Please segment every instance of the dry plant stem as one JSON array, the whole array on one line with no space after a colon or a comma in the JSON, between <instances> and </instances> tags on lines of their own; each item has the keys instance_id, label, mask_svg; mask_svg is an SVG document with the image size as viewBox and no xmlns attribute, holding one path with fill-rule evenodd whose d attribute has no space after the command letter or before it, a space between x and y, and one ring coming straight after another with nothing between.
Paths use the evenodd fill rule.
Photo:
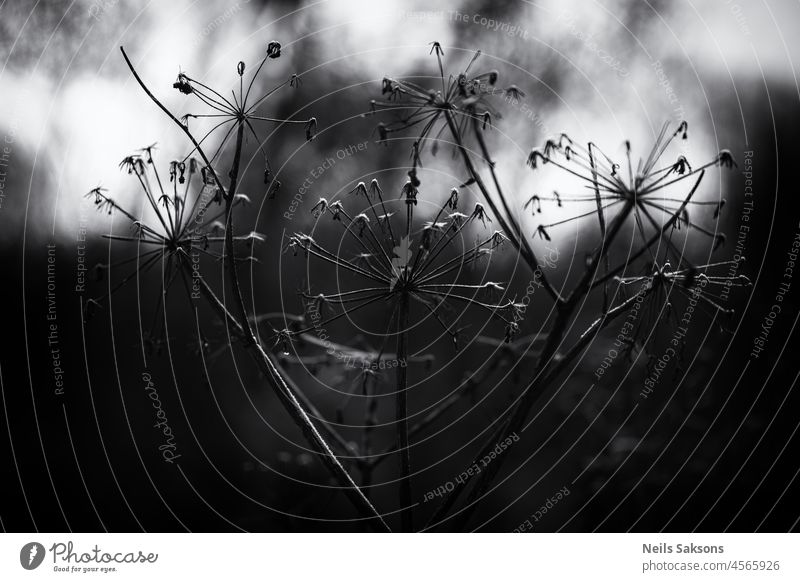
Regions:
<instances>
[{"instance_id":1,"label":"dry plant stem","mask_svg":"<svg viewBox=\"0 0 800 582\"><path fill-rule=\"evenodd\" d=\"M622 272L627 264L637 259L642 255L664 235L668 229L672 228L691 200L698 188L704 177L705 170L701 170L699 174L698 178L691 190L678 209L672 215L668 221L663 225L659 231L648 240L646 244L635 253L626 258L625 262L615 267L600 277L589 283L591 288L606 282L611 278Z\"/></svg>"},{"instance_id":2,"label":"dry plant stem","mask_svg":"<svg viewBox=\"0 0 800 582\"><path fill-rule=\"evenodd\" d=\"M563 357L545 373L537 378L531 383L523 396L523 400L497 439L498 443L509 436L522 430L529 411L544 393L541 387L546 387L578 357L600 331L633 306L639 296L647 296L651 290L644 290L637 293L621 304L605 313L593 322ZM487 466L477 479L476 483L467 498L465 505L456 519L456 529L463 528L479 504L474 501L483 496L489 484L496 476L502 467L504 457L500 456ZM486 451L481 451L482 456Z\"/></svg>"},{"instance_id":3,"label":"dry plant stem","mask_svg":"<svg viewBox=\"0 0 800 582\"><path fill-rule=\"evenodd\" d=\"M599 225L600 227L601 241L606 241L606 224L604 214L603 206L598 183L598 176L591 143L589 143L588 151L593 183ZM603 287L603 312L605 313L608 309L608 287L606 283ZM608 255L606 254L603 260L606 273L608 272Z\"/></svg>"},{"instance_id":4,"label":"dry plant stem","mask_svg":"<svg viewBox=\"0 0 800 582\"><path fill-rule=\"evenodd\" d=\"M225 254L229 261L228 271L234 288L235 300L240 313L240 320L235 319L201 278L201 288L204 295L227 326L231 326L240 336L246 349L257 363L263 374L269 378L273 387L281 402L309 441L320 454L326 466L342 485L347 495L362 514L367 517L371 526L380 530L391 531L372 505L341 464L315 426L271 358L264 350L253 334L241 294L233 252L233 241L231 219L232 203L238 178L244 127L240 120L237 135L237 142L233 165L230 173L231 183L225 195L226 207L226 227ZM177 124L188 137L211 172L218 187L222 193L226 191L200 145L192 134L151 92L138 75L123 48L121 47L122 54L136 80L151 100Z\"/></svg>"},{"instance_id":5,"label":"dry plant stem","mask_svg":"<svg viewBox=\"0 0 800 582\"><path fill-rule=\"evenodd\" d=\"M510 415L494 430L476 458L480 459L489 454L496 444L506 439L520 429L539 396L540 386L547 386L546 382L540 380L543 376L549 379L553 374L545 371L552 361L559 345L562 341L579 300L588 293L589 287L588 283L600 263L599 258L604 255L632 208L627 206L617 217L614 224L607 234L607 240L602 242L589 269L568 298L557 304L556 317L540 356L534 374L534 379L526 388L522 396L514 406ZM490 467L480 473L475 479L477 481L469 498L473 499L482 493L503 465L504 456L493 460ZM460 483L441 504L428 523L433 524L442 519L473 480L469 478ZM462 511L461 521L465 522L475 508L473 504ZM559 370L569 361L566 356L558 361L555 368ZM576 353L572 348L567 355Z\"/></svg>"},{"instance_id":6,"label":"dry plant stem","mask_svg":"<svg viewBox=\"0 0 800 582\"><path fill-rule=\"evenodd\" d=\"M198 142L188 129L156 98L142 80L133 66L123 47L120 47L120 49L125 61L137 82L150 99L185 133L197 150L207 167L211 167L210 162L203 151L202 151ZM225 188L214 171L212 174L215 180L217 186L221 192L225 192Z\"/></svg>"},{"instance_id":7,"label":"dry plant stem","mask_svg":"<svg viewBox=\"0 0 800 582\"><path fill-rule=\"evenodd\" d=\"M377 409L377 399L374 392L374 385L370 387L371 382L369 377L365 377L364 384L364 395L367 399L365 406L364 429L362 433L362 445L361 449L366 458L360 459L359 466L361 473L361 488L369 499L374 466L370 461L369 456L372 450L372 433L377 423L376 413Z\"/></svg>"},{"instance_id":8,"label":"dry plant stem","mask_svg":"<svg viewBox=\"0 0 800 582\"><path fill-rule=\"evenodd\" d=\"M477 117L473 115L473 129L483 156L489 167L491 176L499 197L509 221L514 229L513 235L516 239L532 271L539 272L539 279L557 303L562 300L558 291L549 283L546 273L541 270L535 254L527 239L512 212L502 188L495 170L495 164L486 145L481 127L481 123ZM462 147L462 154L468 157L468 152ZM484 193L485 198L489 198L488 193Z\"/></svg>"},{"instance_id":9,"label":"dry plant stem","mask_svg":"<svg viewBox=\"0 0 800 582\"><path fill-rule=\"evenodd\" d=\"M600 246L593 257L591 265L565 301L559 305L555 322L543 351L534 377L538 379L552 358L565 333L567 325L580 301L591 289L623 269L624 265L605 274L599 281L595 276L613 241L627 218L633 210L633 202L628 202L608 229ZM553 369L547 371L542 380L532 382L518 403L511 417L494 432L478 458L482 458L486 451L515 432L522 424L540 395L539 386L545 386L572 361L604 325L617 314L621 313L620 309L630 304L630 299L608 313L593 324L555 365ZM627 259L626 263L634 260L661 238L666 231L673 226L701 183L705 172L701 171L696 182L681 205L659 231L644 244L643 248ZM500 457L479 475L468 501L476 499L485 492L489 484L502 467L504 457ZM456 487L442 503L428 523L434 524L443 518L469 483L469 478ZM478 504L472 503L464 509L459 519L461 524L465 523Z\"/></svg>"},{"instance_id":10,"label":"dry plant stem","mask_svg":"<svg viewBox=\"0 0 800 582\"><path fill-rule=\"evenodd\" d=\"M632 202L624 207L606 234L593 258L591 266L587 269L579 283L566 299L559 299L556 306L556 318L540 357L533 378L541 378L543 373L547 378L551 377L551 372L545 372L562 341L574 312L580 301L590 290L590 284L610 246L633 208ZM481 459L490 452L497 443L504 440L520 429L539 395L539 387L547 384L534 380L526 389L514 408L510 416L494 430L476 458ZM441 504L428 523L434 523L442 519L473 480L468 478L460 483ZM503 465L504 457L500 457L491 464L491 468L480 473L474 486L471 499L482 493ZM474 509L473 504L462 513L464 521ZM558 370L566 358L561 358L557 366ZM569 354L575 353L570 349Z\"/></svg>"},{"instance_id":11,"label":"dry plant stem","mask_svg":"<svg viewBox=\"0 0 800 582\"><path fill-rule=\"evenodd\" d=\"M269 378L281 403L300 427L306 438L316 449L329 471L335 476L342 486L345 493L354 505L366 519L371 528L380 531L390 531L388 526L346 471L316 428L290 387L281 374L272 357L266 353L258 342L245 343L245 348L251 355L264 375ZM202 294L217 314L235 334L244 340L246 332L201 276L199 280ZM184 261L183 266L191 276L197 276L191 269L191 265Z\"/></svg>"},{"instance_id":12,"label":"dry plant stem","mask_svg":"<svg viewBox=\"0 0 800 582\"><path fill-rule=\"evenodd\" d=\"M457 393L450 396L443 402L419 422L411 426L408 431L409 439L427 427L444 414L451 408L462 400L462 394ZM387 446L383 451L374 455L374 459L369 462L370 467L374 469L378 465L394 453L398 451L397 443Z\"/></svg>"},{"instance_id":13,"label":"dry plant stem","mask_svg":"<svg viewBox=\"0 0 800 582\"><path fill-rule=\"evenodd\" d=\"M226 211L226 220L224 254L224 260L227 264L227 269L233 290L234 301L239 312L239 320L245 333L245 342L258 343L253 332L244 302L237 271L233 242L233 233L234 229L232 213L233 205L239 174L244 131L244 119L238 120L236 143L234 153L234 159L229 173L230 183L225 197Z\"/></svg>"},{"instance_id":14,"label":"dry plant stem","mask_svg":"<svg viewBox=\"0 0 800 582\"><path fill-rule=\"evenodd\" d=\"M456 148L461 155L470 177L478 187L490 208L517 251L521 253L523 257L533 271L541 273L540 281L550 296L558 303L561 299L558 292L550 283L545 273L540 267L537 257L530 249L525 238L509 227L503 214L499 210L490 193L473 163L468 151L464 145L458 128L449 111L445 111L445 117L452 136L456 144Z\"/></svg>"},{"instance_id":15,"label":"dry plant stem","mask_svg":"<svg viewBox=\"0 0 800 582\"><path fill-rule=\"evenodd\" d=\"M465 386L466 393L462 393L459 389L434 408L422 419L410 427L409 432L409 439L425 429L430 426L438 419L445 414L454 406L463 400L465 396L474 394L475 387L481 385L490 374L496 370L504 368L509 362L509 358L505 357L498 359L490 359L488 366L479 376L475 377L470 381L470 385ZM379 453L375 454L373 459L369 463L372 468L374 468L398 450L396 442L385 448Z\"/></svg>"},{"instance_id":16,"label":"dry plant stem","mask_svg":"<svg viewBox=\"0 0 800 582\"><path fill-rule=\"evenodd\" d=\"M543 392L539 387L546 386L558 376L603 328L628 309L641 293L638 293L626 301L594 321L564 356L546 373L537 372L512 414L493 433L487 444L475 458L480 459L491 451L496 443L521 430L530 409L541 396ZM504 457L500 456L490 463L481 473L465 505L456 518L455 529L462 528L479 504L473 502L483 494L491 481L500 470ZM426 525L426 529L435 527L444 520L460 494L467 489L471 480L467 479L459 483L437 509Z\"/></svg>"},{"instance_id":17,"label":"dry plant stem","mask_svg":"<svg viewBox=\"0 0 800 582\"><path fill-rule=\"evenodd\" d=\"M400 497L401 517L401 527L403 532L413 531L413 510L410 475L411 471L407 401L407 366L397 366L396 407L397 438L401 461ZM398 313L398 324L397 357L400 362L405 361L407 354L407 329L409 318L409 296L405 292L401 297Z\"/></svg>"}]
</instances>

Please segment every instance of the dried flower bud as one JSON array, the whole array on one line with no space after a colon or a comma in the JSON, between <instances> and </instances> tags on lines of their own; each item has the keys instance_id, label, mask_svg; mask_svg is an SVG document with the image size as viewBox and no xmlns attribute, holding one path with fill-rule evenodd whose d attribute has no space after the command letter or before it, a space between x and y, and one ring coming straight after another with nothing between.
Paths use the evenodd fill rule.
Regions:
<instances>
[{"instance_id":1,"label":"dried flower bud","mask_svg":"<svg viewBox=\"0 0 800 582\"><path fill-rule=\"evenodd\" d=\"M193 93L193 89L187 77L183 73L179 73L177 79L175 83L173 83L173 88L177 89L183 94L189 95Z\"/></svg>"},{"instance_id":2,"label":"dried flower bud","mask_svg":"<svg viewBox=\"0 0 800 582\"><path fill-rule=\"evenodd\" d=\"M328 207L328 203L326 198L321 197L318 202L318 203L314 205L311 209L312 214L316 217L320 216L320 215L326 211Z\"/></svg>"},{"instance_id":3,"label":"dried flower bud","mask_svg":"<svg viewBox=\"0 0 800 582\"><path fill-rule=\"evenodd\" d=\"M525 97L525 93L519 89L516 85L512 85L505 89L505 94L513 99L519 100Z\"/></svg>"},{"instance_id":4,"label":"dried flower bud","mask_svg":"<svg viewBox=\"0 0 800 582\"><path fill-rule=\"evenodd\" d=\"M377 127L377 129L379 137L379 142L384 142L387 140L388 136L388 131L384 123L380 123Z\"/></svg>"},{"instance_id":5,"label":"dried flower bud","mask_svg":"<svg viewBox=\"0 0 800 582\"><path fill-rule=\"evenodd\" d=\"M281 44L276 41L272 41L268 43L267 52L267 57L274 59L280 57L281 53Z\"/></svg>"},{"instance_id":6,"label":"dried flower bud","mask_svg":"<svg viewBox=\"0 0 800 582\"><path fill-rule=\"evenodd\" d=\"M282 184L279 180L274 180L271 184L267 193L268 199L275 199L278 192L280 191Z\"/></svg>"},{"instance_id":7,"label":"dried flower bud","mask_svg":"<svg viewBox=\"0 0 800 582\"><path fill-rule=\"evenodd\" d=\"M341 221L341 216L339 215L343 212L343 207L340 201L336 201L328 205L332 215L332 219L336 221Z\"/></svg>"},{"instance_id":8,"label":"dried flower bud","mask_svg":"<svg viewBox=\"0 0 800 582\"><path fill-rule=\"evenodd\" d=\"M534 194L525 204L523 208L531 207L533 213L542 213L541 204L541 200L538 195Z\"/></svg>"},{"instance_id":9,"label":"dried flower bud","mask_svg":"<svg viewBox=\"0 0 800 582\"><path fill-rule=\"evenodd\" d=\"M722 209L725 205L727 200L723 199L716 205L715 210L713 216L714 219L717 219Z\"/></svg>"},{"instance_id":10,"label":"dried flower bud","mask_svg":"<svg viewBox=\"0 0 800 582\"><path fill-rule=\"evenodd\" d=\"M682 133L682 139L686 140L688 137L688 124L686 121L682 121L677 130L676 131L676 136L678 133Z\"/></svg>"},{"instance_id":11,"label":"dried flower bud","mask_svg":"<svg viewBox=\"0 0 800 582\"><path fill-rule=\"evenodd\" d=\"M487 222L491 222L491 220L486 213L484 206L480 203L476 203L475 208L471 217L480 220L483 224L485 228Z\"/></svg>"},{"instance_id":12,"label":"dried flower bud","mask_svg":"<svg viewBox=\"0 0 800 582\"><path fill-rule=\"evenodd\" d=\"M527 163L532 169L536 169L540 160L541 160L542 164L546 163L548 160L546 156L538 148L534 148L528 156Z\"/></svg>"},{"instance_id":13,"label":"dried flower bud","mask_svg":"<svg viewBox=\"0 0 800 582\"><path fill-rule=\"evenodd\" d=\"M306 137L307 141L313 140L315 136L317 125L317 121L315 117L312 117L307 121L305 129Z\"/></svg>"},{"instance_id":14,"label":"dried flower bud","mask_svg":"<svg viewBox=\"0 0 800 582\"><path fill-rule=\"evenodd\" d=\"M354 193L357 195L362 194L368 199L369 197L366 185L363 181L357 183L355 188L348 193L352 194Z\"/></svg>"},{"instance_id":15,"label":"dried flower bud","mask_svg":"<svg viewBox=\"0 0 800 582\"><path fill-rule=\"evenodd\" d=\"M381 195L382 191L377 180L373 178L370 185L370 192L374 195Z\"/></svg>"},{"instance_id":16,"label":"dried flower bud","mask_svg":"<svg viewBox=\"0 0 800 582\"><path fill-rule=\"evenodd\" d=\"M404 185L401 191L401 197L405 197L405 201L407 205L417 205L417 190L411 181L407 181Z\"/></svg>"},{"instance_id":17,"label":"dried flower bud","mask_svg":"<svg viewBox=\"0 0 800 582\"><path fill-rule=\"evenodd\" d=\"M361 213L355 217L353 221L358 227L359 229L358 233L359 237L363 236L364 231L368 227L370 220L368 216L363 213Z\"/></svg>"},{"instance_id":18,"label":"dried flower bud","mask_svg":"<svg viewBox=\"0 0 800 582\"><path fill-rule=\"evenodd\" d=\"M672 171L677 173L681 175L685 174L687 170L691 173L691 166L685 156L680 155L675 163L672 167Z\"/></svg>"},{"instance_id":19,"label":"dried flower bud","mask_svg":"<svg viewBox=\"0 0 800 582\"><path fill-rule=\"evenodd\" d=\"M551 238L543 225L539 225L537 229L537 234L542 238L549 242Z\"/></svg>"},{"instance_id":20,"label":"dried flower bud","mask_svg":"<svg viewBox=\"0 0 800 582\"><path fill-rule=\"evenodd\" d=\"M450 197L448 201L447 206L452 210L457 210L458 200L459 196L459 192L458 188L452 188L451 190Z\"/></svg>"},{"instance_id":21,"label":"dried flower bud","mask_svg":"<svg viewBox=\"0 0 800 582\"><path fill-rule=\"evenodd\" d=\"M738 167L729 149L724 149L719 152L717 160L720 166L732 168L733 167Z\"/></svg>"}]
</instances>

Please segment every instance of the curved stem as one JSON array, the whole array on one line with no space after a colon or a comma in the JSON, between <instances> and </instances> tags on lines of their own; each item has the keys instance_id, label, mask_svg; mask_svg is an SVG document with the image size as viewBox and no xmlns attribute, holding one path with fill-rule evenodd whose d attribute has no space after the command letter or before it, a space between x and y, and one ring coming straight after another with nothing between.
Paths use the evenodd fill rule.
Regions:
<instances>
[{"instance_id":1,"label":"curved stem","mask_svg":"<svg viewBox=\"0 0 800 582\"><path fill-rule=\"evenodd\" d=\"M229 270L240 315L240 320L232 316L225 306L208 286L204 279L200 279L202 292L219 316L243 341L245 348L253 357L263 374L268 377L280 401L311 444L316 449L327 468L342 485L346 494L372 527L384 531L390 531L380 515L342 465L318 430L270 355L266 352L253 334L240 291L233 252L233 230L231 222L232 209L238 177L243 137L243 124L239 123L237 142L233 165L230 174L231 182L225 198L226 204L226 258L230 259ZM201 147L193 135L148 89L135 70L124 49L120 47L125 60L138 83L155 104L187 135L212 173L214 179L221 192L225 193L224 187ZM191 271L191 266L184 262L183 266Z\"/></svg>"},{"instance_id":2,"label":"curved stem","mask_svg":"<svg viewBox=\"0 0 800 582\"><path fill-rule=\"evenodd\" d=\"M461 155L470 177L480 189L484 199L501 225L507 236L518 252L520 252L532 271L540 273L540 280L545 289L558 304L562 300L558 292L549 282L543 270L541 269L537 258L528 245L526 239L508 225L504 214L500 212L490 193L474 165L467 149L464 145L460 132L450 112L445 110L445 118L456 145L456 149Z\"/></svg>"},{"instance_id":3,"label":"curved stem","mask_svg":"<svg viewBox=\"0 0 800 582\"><path fill-rule=\"evenodd\" d=\"M546 387L583 351L602 329L633 306L639 296L650 294L651 288L638 292L621 304L605 313L591 324L559 361L547 371L541 370L528 385L513 412L493 433L492 437L475 458L480 459L489 453L497 442L501 442L510 436L524 430L524 423L531 408L543 394L542 387ZM477 507L477 501L485 492L502 467L507 456L500 455L474 479L475 484L467 499L466 505L455 518L460 528L464 525ZM460 483L438 509L428 522L433 528L454 504L458 494L462 493L473 479L468 478Z\"/></svg>"},{"instance_id":4,"label":"curved stem","mask_svg":"<svg viewBox=\"0 0 800 582\"><path fill-rule=\"evenodd\" d=\"M293 385L284 379L274 359L264 351L258 342L245 344L245 349L253 358L261 371L270 381L281 403L300 428L308 441L315 448L324 464L339 482L348 498L366 519L368 524L373 528L380 531L390 531L388 526L348 473L317 429L293 390ZM245 331L202 277L199 279L201 292L218 315L240 339L245 339ZM197 276L190 265L183 261L183 268L188 269L190 276Z\"/></svg>"},{"instance_id":5,"label":"curved stem","mask_svg":"<svg viewBox=\"0 0 800 582\"><path fill-rule=\"evenodd\" d=\"M184 132L193 144L203 160L205 164L210 170L215 181L220 191L224 192L224 188L218 176L211 166L211 164L195 138L191 133L188 128L177 119L152 93L139 76L127 55L123 47L120 47L121 52L128 66L137 82L152 101Z\"/></svg>"}]
</instances>

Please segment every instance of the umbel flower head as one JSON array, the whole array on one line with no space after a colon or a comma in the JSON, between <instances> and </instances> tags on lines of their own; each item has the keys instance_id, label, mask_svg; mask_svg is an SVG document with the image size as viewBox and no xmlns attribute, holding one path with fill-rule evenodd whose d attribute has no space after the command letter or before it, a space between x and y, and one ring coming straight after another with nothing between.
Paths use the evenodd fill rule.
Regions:
<instances>
[{"instance_id":1,"label":"umbel flower head","mask_svg":"<svg viewBox=\"0 0 800 582\"><path fill-rule=\"evenodd\" d=\"M594 203L591 211L559 221L540 225L536 231L542 238L549 239L551 228L596 214L602 229L608 221L605 215L614 210L625 215L633 213L639 233L647 240L646 229L660 230L665 219L670 217L675 228L687 227L713 238L715 248L724 243L724 235L702 227L690 217L689 207L711 206L715 220L726 201L699 201L691 199L708 167L715 166L736 166L730 151L724 149L711 161L694 168L682 154L673 162L662 163L662 158L672 142L679 136L683 139L687 139L687 123L683 122L670 134L668 122L664 124L649 154L633 167L630 142L625 142L627 161L624 166L610 158L591 142L584 147L575 142L566 134L548 140L543 148L534 149L529 156L528 165L535 170L548 163L578 178L585 189L584 193L552 193L557 206L572 202ZM535 214L541 212L541 197L535 194L526 204ZM694 184L690 191L681 195L674 192L684 181L691 178ZM682 259L681 254L671 242L667 242L674 259Z\"/></svg>"},{"instance_id":2,"label":"umbel flower head","mask_svg":"<svg viewBox=\"0 0 800 582\"><path fill-rule=\"evenodd\" d=\"M344 240L353 243L355 252L348 254L343 243L333 251L306 234L297 233L290 237L287 249L335 266L352 279L355 289L331 293L303 293L304 299L313 304L315 312L322 313L323 307L333 311L331 316L314 322L314 327L290 332L293 336L306 333L377 303L386 304L389 315L385 338L397 327L399 304L417 304L442 327L457 347L458 331L446 320L442 307L445 303L477 308L506 323L508 335L515 321L509 316L518 306L511 300L496 302L484 297L504 295L503 285L493 282L463 284L457 282L458 275L467 267L491 255L506 239L499 231L479 237L473 245L455 250L455 241L461 237L468 226L477 221L487 224L490 220L481 204L477 204L468 215L458 211L458 189L453 189L433 220L416 226L414 215L418 200L418 190L408 181L401 190L401 199L386 202L377 180L372 180L369 188L361 181L351 193L367 201L368 207L361 213L351 213L341 201L329 202L322 197L312 210L319 216L327 215L343 229ZM391 213L387 207L400 205L401 210Z\"/></svg>"},{"instance_id":3,"label":"umbel flower head","mask_svg":"<svg viewBox=\"0 0 800 582\"><path fill-rule=\"evenodd\" d=\"M116 268L133 264L133 268L115 284L109 283L109 290L103 297L90 301L90 310L134 278L146 273L159 264L162 268L164 284L162 291L165 296L179 277L191 298L191 287L186 269L198 278L200 257L209 257L215 260L221 260L225 225L219 220L224 218L226 209L218 207L222 194L205 169L200 167L194 158L170 163L166 174L160 173L153 158L155 143L124 159L119 167L137 179L148 213L153 217L150 222L122 206L109 196L103 188L94 188L86 196L92 199L97 208L110 214L118 212L130 222L130 235L106 234L104 238L128 244L136 248L136 255L108 265L98 265L95 270L98 275ZM265 237L255 232L233 238L238 244L250 247ZM250 202L245 194L236 194L232 202L233 208ZM160 299L155 316L164 309L165 297ZM236 260L251 260L251 252L249 257Z\"/></svg>"},{"instance_id":4,"label":"umbel flower head","mask_svg":"<svg viewBox=\"0 0 800 582\"><path fill-rule=\"evenodd\" d=\"M676 356L680 360L689 326L699 325L697 320L701 314L714 318L720 315L732 316L735 310L724 306L725 296L731 287L748 287L752 284L747 276L735 273L736 261L725 261L684 268L675 268L667 261L649 263L644 275L616 277L622 299L630 296L631 292L638 294L643 299L635 304L628 320L632 329L623 351L632 354L641 350L653 357L659 339L665 332L673 341L673 348L677 343Z\"/></svg>"},{"instance_id":5,"label":"umbel flower head","mask_svg":"<svg viewBox=\"0 0 800 582\"><path fill-rule=\"evenodd\" d=\"M431 54L436 55L440 76L427 88L409 80L389 78L384 78L382 84L382 99L371 101L373 113L377 108L398 112L398 119L387 124L378 124L379 139L383 141L389 138L390 134L418 127L412 151L413 166L409 173L412 184L416 187L420 186L415 171L421 164L422 153L429 141L433 155L437 153L439 137L448 129L462 137L467 134L467 124L478 121L484 129L500 116L491 103L491 97L505 95L511 99L519 99L525 95L513 85L505 89L497 88L498 74L496 70L474 72L474 66L482 52L476 51L464 69L456 74L445 74L442 59L444 51L438 42L432 42Z\"/></svg>"},{"instance_id":6,"label":"umbel flower head","mask_svg":"<svg viewBox=\"0 0 800 582\"><path fill-rule=\"evenodd\" d=\"M264 56L249 81L245 82L246 67L244 62L238 62L237 69L239 83L238 92L235 88L228 97L183 72L179 73L173 87L182 93L194 97L213 112L200 114L188 113L181 117L181 122L188 128L191 119L209 119L211 126L197 141L201 146L209 136L218 130L225 130L224 135L213 155L207 160L212 165L239 128L243 130L245 137L251 136L255 139L264 158L264 182L269 185L272 195L281 185L272 175L263 142L256 130L257 126L265 123L274 124L300 124L305 126L306 139L313 140L317 129L317 120L313 117L306 119L282 119L258 115L257 111L272 95L285 86L295 87L300 84L300 77L294 73L285 81L273 87L262 94L251 96L251 92L265 64L270 60L281 57L281 45L276 41L270 41L267 46ZM187 155L187 160L194 152L196 148Z\"/></svg>"}]
</instances>

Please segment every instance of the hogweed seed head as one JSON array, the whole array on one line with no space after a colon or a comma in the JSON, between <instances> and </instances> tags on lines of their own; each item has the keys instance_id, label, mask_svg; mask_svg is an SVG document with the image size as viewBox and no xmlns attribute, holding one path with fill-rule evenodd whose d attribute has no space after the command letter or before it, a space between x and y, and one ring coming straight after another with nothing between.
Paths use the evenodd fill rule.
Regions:
<instances>
[{"instance_id":1,"label":"hogweed seed head","mask_svg":"<svg viewBox=\"0 0 800 582\"><path fill-rule=\"evenodd\" d=\"M621 171L622 165L614 161L591 141L583 148L565 134L547 139L542 149L533 148L526 163L534 170L545 164L550 164L578 179L585 191L567 195L553 194L557 203L561 207L563 202L592 203L592 210L583 214L541 226L537 232L543 238L549 240L548 229L589 216L596 216L602 229L619 216L624 217L631 213L636 217L636 227L643 240L658 241L650 237L659 234L665 222L677 230L685 226L714 240L714 248L718 248L725 239L691 219L689 209L704 206L714 206L714 219L724 203L693 200L692 196L707 168L715 165L733 167L734 163L729 151L723 150L714 160L693 168L685 155L678 155L674 162L658 167L671 143L678 137L686 138L688 125L684 121L670 134L668 122L664 124L646 158L642 159L634 166L631 157L631 143L625 142L628 172ZM696 182L689 192L671 194L669 190L676 190L684 180L693 178ZM535 196L526 203L538 212L541 200ZM673 258L678 259L679 253L671 247Z\"/></svg>"},{"instance_id":2,"label":"hogweed seed head","mask_svg":"<svg viewBox=\"0 0 800 582\"><path fill-rule=\"evenodd\" d=\"M344 312L331 315L330 321L352 314L378 301L387 302L412 301L423 307L426 313L444 328L453 339L457 333L444 320L439 308L445 302L460 303L480 309L505 322L512 321L508 315L513 309L513 301L495 303L479 299L478 295L490 293L506 293L503 284L492 281L475 284L463 284L450 279L490 254L506 240L499 231L476 241L469 249L455 251L455 238L463 234L466 227L476 221L487 222L491 220L483 206L478 203L471 215L445 212L456 204L457 190L453 189L433 220L424 220L418 230L414 228L414 215L418 192L409 181L402 187L400 200L386 201L376 180L372 180L368 189L362 181L350 192L359 194L353 199L369 203L368 209L351 215L341 202L328 203L323 199L313 208L319 215L328 214L345 229L345 239L357 243L359 250L354 257L345 251L342 244L330 249L308 236L292 235L286 249L305 249L308 259L331 264L354 280L356 286L353 290L333 293L304 293L303 297L310 302L319 301L320 294L330 306L343 308ZM390 212L386 207L390 202L405 208L403 213ZM397 215L405 216L405 225L392 224ZM316 326L323 326L326 322L315 321ZM305 333L309 330L296 330L295 333ZM349 278L340 276L336 280L345 280ZM386 338L392 335L387 328Z\"/></svg>"}]
</instances>

